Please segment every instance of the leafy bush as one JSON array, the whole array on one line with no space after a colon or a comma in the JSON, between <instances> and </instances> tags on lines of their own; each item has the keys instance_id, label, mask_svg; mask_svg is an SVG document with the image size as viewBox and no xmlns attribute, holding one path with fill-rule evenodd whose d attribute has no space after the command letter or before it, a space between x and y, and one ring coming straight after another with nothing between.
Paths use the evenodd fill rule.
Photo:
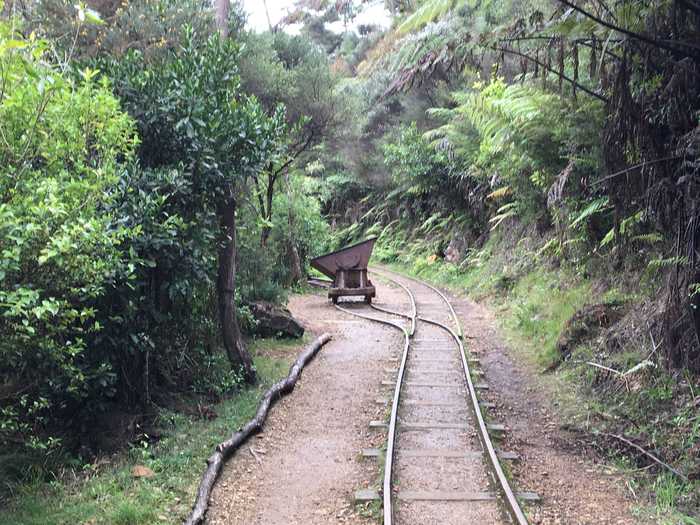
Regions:
<instances>
[{"instance_id":1,"label":"leafy bush","mask_svg":"<svg viewBox=\"0 0 700 525\"><path fill-rule=\"evenodd\" d=\"M130 158L137 143L134 125L104 81L98 81L94 71L84 70L80 81L73 81L45 62L46 43L13 36L6 25L0 25L0 66L3 88L0 100L0 129L3 139L0 148L0 331L4 334L0 343L0 444L21 443L33 448L45 448L57 442L42 431L58 422L70 423L76 409L88 399L109 396L114 393L115 375L110 363L91 351L87 342L99 333L104 325L96 306L115 283L129 281L140 261L134 254L119 249L137 230L119 222L116 215L105 211L115 202L111 186L118 181L121 161Z\"/></svg>"},{"instance_id":2,"label":"leafy bush","mask_svg":"<svg viewBox=\"0 0 700 525\"><path fill-rule=\"evenodd\" d=\"M153 58L134 50L120 59L103 59L99 64L110 76L127 109L136 119L141 138L137 153L140 162L121 184L121 207L125 220L139 222L143 233L129 248L149 262L149 267L139 273L135 288L116 290L115 297L129 306L128 315L118 320L130 331L129 356L121 360L120 367L126 370L124 390L136 401L148 401L148 384L187 387L197 374L203 357L217 351L221 340L215 332L219 324L216 298L222 304L221 288L217 286L217 262L232 234L224 231L222 216L236 207L248 181L276 152L280 137L285 130L284 109L279 107L269 117L255 98L242 94L238 73L239 45L235 40L197 34L192 28L185 28L181 45ZM115 326L116 334L123 333L123 327ZM118 334L112 343L121 344Z\"/></svg>"}]
</instances>

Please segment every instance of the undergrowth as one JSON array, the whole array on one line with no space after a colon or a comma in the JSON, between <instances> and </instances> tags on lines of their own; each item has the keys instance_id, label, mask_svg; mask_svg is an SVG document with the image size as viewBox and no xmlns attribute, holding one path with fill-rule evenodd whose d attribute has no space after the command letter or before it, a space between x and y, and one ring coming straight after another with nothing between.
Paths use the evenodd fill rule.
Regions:
<instances>
[{"instance_id":1,"label":"undergrowth","mask_svg":"<svg viewBox=\"0 0 700 525\"><path fill-rule=\"evenodd\" d=\"M274 382L285 376L300 344L299 340L287 341L260 339L251 344L259 379L258 385L243 390L211 408L216 414L215 419L195 418L179 412L167 411L161 412L159 426L165 434L155 445L144 441L134 445L126 452L98 460L94 463L66 470L48 483L41 478L13 488L13 495L4 508L0 508L0 523L19 525L64 525L84 524L134 525L158 523L181 523L190 510L205 462L217 443L222 441L254 415L261 395ZM131 470L137 465L142 465L154 472L152 478L135 478Z\"/></svg>"}]
</instances>

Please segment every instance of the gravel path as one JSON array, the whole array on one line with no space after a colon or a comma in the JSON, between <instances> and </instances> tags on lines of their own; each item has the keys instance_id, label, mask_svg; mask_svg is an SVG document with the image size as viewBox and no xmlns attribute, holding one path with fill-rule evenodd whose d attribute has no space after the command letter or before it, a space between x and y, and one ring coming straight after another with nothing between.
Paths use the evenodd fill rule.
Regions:
<instances>
[{"instance_id":1,"label":"gravel path","mask_svg":"<svg viewBox=\"0 0 700 525\"><path fill-rule=\"evenodd\" d=\"M320 294L291 298L289 309L312 333L331 332L335 337L305 370L294 392L273 408L263 434L241 450L227 466L214 492L208 522L212 524L257 524L274 525L346 523L356 524L375 523L373 516L361 516L352 501L356 490L376 486L379 475L376 462L361 459L362 449L381 446L382 435L368 429L371 420L384 418L384 408L375 403L388 358L402 342L397 331L338 312Z\"/></svg>"},{"instance_id":2,"label":"gravel path","mask_svg":"<svg viewBox=\"0 0 700 525\"><path fill-rule=\"evenodd\" d=\"M352 504L355 490L379 486L380 468L376 461L361 459L362 449L382 447L385 433L369 430L368 422L385 418L387 408L375 403L382 396L381 381L387 379L386 369L394 366L389 359L400 351L402 339L396 330L344 314L331 307L322 295L293 296L288 307L312 333L331 332L335 338L305 370L293 394L283 399L272 411L264 432L243 448L228 464L213 494L208 524L287 525L346 523L362 525L378 522L378 517ZM462 297L454 301L472 350L480 355L485 377L491 388L486 399L497 404L492 416L510 429L500 448L520 453L523 460L512 466L517 489L538 492L543 498L543 504L526 507L533 524L634 524L642 522L633 515L623 479L581 453L573 438L561 429L542 381L533 370L515 366L514 352L502 343L491 311ZM440 512L414 505L398 518L401 525L469 523L488 524L504 522L488 505L477 504L483 510L457 509L448 502ZM456 461L418 458L444 474L443 484L427 487L441 490L474 487L486 490L489 484L481 469L464 474L471 459ZM427 433L415 432L402 436L413 449L442 448L478 449L473 434L445 433L446 445L433 432L430 443L417 442L429 438ZM398 457L398 488L432 483L418 462L410 463ZM404 292L377 280L378 302L395 309L405 301ZM399 415L408 422L437 414L420 412L435 409L414 407ZM435 337L428 329L424 334L416 333L416 339ZM445 395L445 389L424 389L436 391L435 396ZM444 414L451 421L460 414ZM407 380L411 380L412 369L409 365ZM471 416L464 413L467 426Z\"/></svg>"}]
</instances>

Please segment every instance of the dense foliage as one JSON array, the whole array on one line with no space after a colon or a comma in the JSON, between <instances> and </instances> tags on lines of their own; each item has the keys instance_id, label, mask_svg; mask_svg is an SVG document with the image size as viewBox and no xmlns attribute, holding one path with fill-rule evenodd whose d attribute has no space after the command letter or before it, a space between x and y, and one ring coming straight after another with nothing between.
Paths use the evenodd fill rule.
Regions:
<instances>
[{"instance_id":1,"label":"dense foliage","mask_svg":"<svg viewBox=\"0 0 700 525\"><path fill-rule=\"evenodd\" d=\"M698 38L698 11L686 2L646 2L631 9L632 2L611 6L593 3L524 3L427 0L403 7L392 29L384 34L358 66L364 86L354 90L366 98L367 114L357 138L366 143L365 153L385 160L388 199L361 211L363 226L352 231L397 232L381 228L397 218L402 225L447 224L442 239L433 237L435 253L441 254L452 238L464 238L467 245L478 250L493 228L532 223L546 240L544 252L557 261L592 269L644 271L669 275L668 287L659 290L667 302L653 323L658 337L665 340L666 366L699 369L695 255L694 182L697 170L698 97L692 79L698 75L698 55L691 42ZM417 213L404 214L407 196ZM349 158L345 166L364 177Z\"/></svg>"},{"instance_id":2,"label":"dense foliage","mask_svg":"<svg viewBox=\"0 0 700 525\"><path fill-rule=\"evenodd\" d=\"M677 464L687 476L651 476L646 488L657 493L659 522L692 523L697 507L698 446L700 431L687 414L697 410L700 328L697 247L697 205L700 56L696 44L700 35L700 11L694 2L538 2L427 0L392 4L395 19L389 31L343 42L342 55L357 76L345 84L357 102L358 125L353 131L364 163L357 160L357 150L338 146L321 158L326 182L353 179L371 186L358 196L352 184L336 185L337 200L353 200L344 215L330 211L342 226L333 232L338 245L368 235L380 236L376 255L384 261L401 263L424 275L453 283L478 297L495 298L547 371L555 371L583 393L593 416L580 425L581 434L617 432ZM575 321L574 313L596 303L624 310L624 318L605 320L606 330L595 329L571 351L562 351L557 341ZM682 516L665 517L675 503L683 507ZM594 435L595 447L620 450ZM353 48L362 49L362 62L352 64ZM625 451L639 467L643 463L632 450ZM658 502L670 491L672 504ZM621 388L619 378L636 383Z\"/></svg>"},{"instance_id":3,"label":"dense foliage","mask_svg":"<svg viewBox=\"0 0 700 525\"><path fill-rule=\"evenodd\" d=\"M122 174L122 163L131 157L138 142L134 123L123 111L105 81L97 81L95 71L83 70L80 79L72 80L43 61L46 51L44 43L22 39L3 24L0 28L0 62L2 73L0 176L0 279L1 331L2 411L0 438L4 444L18 442L34 447L46 447L54 442L40 439L45 424L60 420L69 423L87 399L109 397L114 393L115 374L107 358L92 345L103 329L106 318L97 306L115 285L129 286L141 261L137 255L121 248L139 234L135 225L124 224L113 210L118 198L114 189Z\"/></svg>"},{"instance_id":4,"label":"dense foliage","mask_svg":"<svg viewBox=\"0 0 700 525\"><path fill-rule=\"evenodd\" d=\"M42 461L66 451L99 452L84 433L108 412L118 410L154 412L154 407L168 405L173 394L187 392L216 396L238 385L246 369L226 366L224 348L235 366L246 348L229 348L222 325L229 325L234 299L244 327L253 327L245 305L255 299L279 301L304 272L308 256L320 250L326 233L319 202L303 171L304 153L335 123L334 81L324 56L300 38L252 48L243 55L243 42L258 38L242 33L241 17L235 9L230 26L232 37L225 40L215 32L210 13L200 3L135 2L136 19L118 6L104 22L97 11L48 2L0 26L0 190L0 326L5 337L0 345L0 442L8 451L8 458L29 452ZM255 196L259 179L273 170L279 178L262 215ZM279 76L279 89L268 91L255 87L259 74ZM236 293L221 279L237 261ZM131 31L141 44L124 46L122 38ZM14 468L12 459L0 462L4 475ZM38 40L36 33L53 39Z\"/></svg>"},{"instance_id":5,"label":"dense foliage","mask_svg":"<svg viewBox=\"0 0 700 525\"><path fill-rule=\"evenodd\" d=\"M323 249L327 237L337 246L372 234L380 237L378 254L387 260L412 256L420 270L444 259L447 276L458 281L476 276L504 295L535 268L568 272L584 290L592 283L644 314L623 335L611 334L595 356L605 365L661 371L636 392L613 393L619 405L609 410L655 444L677 419L689 433L683 447L697 447L700 428L688 418L698 401L692 385L700 369L699 153L700 149L700 9L695 1L594 2L590 1L386 0L392 27L354 23L367 1L300 0L279 26L258 34L246 31L240 5L234 1L230 19L217 29L210 5L196 0L102 0L86 5L55 0L0 2L0 140L0 395L0 443L11 455L30 452L44 462L60 450L95 452L80 439L89 425L110 410L153 412L181 393L218 396L255 375L237 327L254 325L245 304L258 299L278 301L303 278L307 258ZM525 330L536 335L538 318L529 299L515 315ZM602 376L572 368L597 388ZM689 470L700 467L695 458L677 453ZM300 24L298 37L281 31L286 24ZM634 342L651 338L653 351ZM509 254L497 259L496 242ZM502 274L487 273L492 260Z\"/></svg>"}]
</instances>

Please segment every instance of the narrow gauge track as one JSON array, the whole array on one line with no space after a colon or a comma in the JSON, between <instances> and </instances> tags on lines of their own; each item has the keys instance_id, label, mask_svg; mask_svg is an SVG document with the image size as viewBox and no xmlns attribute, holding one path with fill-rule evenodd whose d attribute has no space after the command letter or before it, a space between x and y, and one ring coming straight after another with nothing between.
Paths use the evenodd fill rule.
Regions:
<instances>
[{"instance_id":1,"label":"narrow gauge track","mask_svg":"<svg viewBox=\"0 0 700 525\"><path fill-rule=\"evenodd\" d=\"M435 287L418 280L390 272L373 270L375 274L403 289L409 299L410 313L371 304L372 310L406 320L408 327L395 320L369 315L366 308L361 311L336 305L339 310L355 316L384 324L400 330L405 337L395 383L384 382L394 388L388 425L382 493L384 524L403 523L489 523L504 521L496 499L503 504L511 521L521 525L528 523L504 472L484 418L461 337L459 320L449 299ZM498 496L488 488L496 485ZM397 277L410 283L401 283Z\"/></svg>"}]
</instances>

